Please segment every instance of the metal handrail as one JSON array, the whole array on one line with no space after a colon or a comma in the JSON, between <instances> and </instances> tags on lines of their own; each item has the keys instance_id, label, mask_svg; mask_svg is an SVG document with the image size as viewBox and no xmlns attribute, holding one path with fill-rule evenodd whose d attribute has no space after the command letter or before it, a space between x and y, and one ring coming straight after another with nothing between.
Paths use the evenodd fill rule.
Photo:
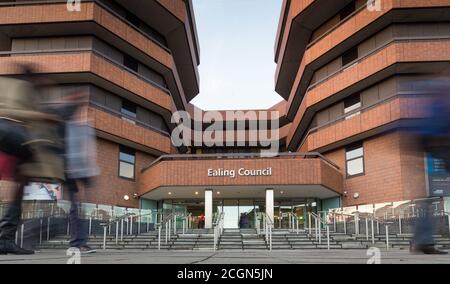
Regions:
<instances>
[{"instance_id":1,"label":"metal handrail","mask_svg":"<svg viewBox=\"0 0 450 284\"><path fill-rule=\"evenodd\" d=\"M213 225L214 231L214 242L213 247L214 245L214 251L218 250L217 249L218 243L222 234L223 234L224 226L224 216L225 214L222 210L218 216L216 221Z\"/></svg>"},{"instance_id":2,"label":"metal handrail","mask_svg":"<svg viewBox=\"0 0 450 284\"><path fill-rule=\"evenodd\" d=\"M271 250L272 252L272 230L274 227L274 223L270 216L265 213L262 213L264 230L264 233L266 244L268 244L270 252Z\"/></svg>"},{"instance_id":3,"label":"metal handrail","mask_svg":"<svg viewBox=\"0 0 450 284\"><path fill-rule=\"evenodd\" d=\"M296 234L299 234L300 232L299 227L299 223L300 221L297 215L293 213L289 213L290 217L289 225L292 232L296 232Z\"/></svg>"},{"instance_id":4,"label":"metal handrail","mask_svg":"<svg viewBox=\"0 0 450 284\"><path fill-rule=\"evenodd\" d=\"M103 228L103 250L106 250L106 246L107 228L110 228L111 225L116 224L116 237L115 242L117 246L119 238L119 222L120 224L120 238L123 242L124 228L124 221L127 220L127 234L132 234L133 228L133 218L138 218L139 222L138 223L138 231L136 236L142 234L140 229L141 223L140 221L142 217L151 216L155 213L133 214L135 213L127 213L122 216L117 217L107 222L99 223ZM148 222L147 223L147 233L149 229ZM90 222L89 228L91 228L91 220ZM129 223L129 228L128 226Z\"/></svg>"},{"instance_id":5,"label":"metal handrail","mask_svg":"<svg viewBox=\"0 0 450 284\"><path fill-rule=\"evenodd\" d=\"M315 222L315 235L316 241L318 241L320 246L322 243L322 226L323 224L326 228L327 244L327 249L330 250L330 232L329 225L326 221L321 218L321 216L313 212L309 212L309 222L310 226L309 231L309 235L311 235L311 218L314 218Z\"/></svg>"}]
</instances>

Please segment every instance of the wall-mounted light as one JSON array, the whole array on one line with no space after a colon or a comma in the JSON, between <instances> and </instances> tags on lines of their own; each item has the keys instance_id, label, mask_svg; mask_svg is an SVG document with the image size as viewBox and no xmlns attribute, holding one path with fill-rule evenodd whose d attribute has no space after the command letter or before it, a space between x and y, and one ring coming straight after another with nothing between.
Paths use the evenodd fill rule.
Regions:
<instances>
[{"instance_id":1,"label":"wall-mounted light","mask_svg":"<svg viewBox=\"0 0 450 284\"><path fill-rule=\"evenodd\" d=\"M359 192L355 192L353 195L354 200L355 199L358 199L360 197L360 193Z\"/></svg>"},{"instance_id":2,"label":"wall-mounted light","mask_svg":"<svg viewBox=\"0 0 450 284\"><path fill-rule=\"evenodd\" d=\"M131 198L127 195L124 195L123 199L126 201L129 201L130 199Z\"/></svg>"}]
</instances>

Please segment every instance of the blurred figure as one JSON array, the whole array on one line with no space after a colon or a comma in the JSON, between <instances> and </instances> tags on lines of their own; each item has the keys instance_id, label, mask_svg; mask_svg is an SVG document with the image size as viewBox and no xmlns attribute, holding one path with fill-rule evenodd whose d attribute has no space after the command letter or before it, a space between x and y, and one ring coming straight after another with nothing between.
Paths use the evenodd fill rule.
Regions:
<instances>
[{"instance_id":1,"label":"blurred figure","mask_svg":"<svg viewBox=\"0 0 450 284\"><path fill-rule=\"evenodd\" d=\"M20 73L25 75L25 80L20 80L0 77L0 148L1 176L2 180L14 181L17 185L14 195L5 214L0 221L0 254L16 254L20 255L33 254L33 251L21 248L15 244L15 235L21 220L21 211L24 188L30 181L61 181L65 178L62 170L63 162L57 154L60 150L57 135L54 130L59 120L58 116L49 115L40 109L40 97L34 83L36 79L33 75L30 66L17 66L22 69Z\"/></svg>"},{"instance_id":2,"label":"blurred figure","mask_svg":"<svg viewBox=\"0 0 450 284\"><path fill-rule=\"evenodd\" d=\"M416 83L416 89L421 93L429 94L432 100L428 106L423 106L426 112L426 116L421 123L415 130L420 136L420 150L432 156L433 158L442 160L445 165L445 169L450 173L450 76L443 77L420 82ZM424 200L418 204L418 216L415 227L414 237L410 247L411 252L429 254L448 254L448 252L437 249L433 238L433 224L434 208L431 200Z\"/></svg>"},{"instance_id":3,"label":"blurred figure","mask_svg":"<svg viewBox=\"0 0 450 284\"><path fill-rule=\"evenodd\" d=\"M88 95L83 92L75 89L63 95L63 101L50 103L48 108L49 112L59 115L64 122L60 126L59 131L64 140L65 176L65 185L69 193L71 203L70 216L70 222L71 234L70 247L79 249L83 253L95 253L96 251L87 245L88 239L88 232L79 216L79 207L76 195L79 190L79 186L90 187L93 178L98 175L98 169L96 163L96 138L94 130L87 124L87 117Z\"/></svg>"},{"instance_id":4,"label":"blurred figure","mask_svg":"<svg viewBox=\"0 0 450 284\"><path fill-rule=\"evenodd\" d=\"M205 225L205 215L202 213L201 213L198 219L198 229L203 229Z\"/></svg>"}]
</instances>

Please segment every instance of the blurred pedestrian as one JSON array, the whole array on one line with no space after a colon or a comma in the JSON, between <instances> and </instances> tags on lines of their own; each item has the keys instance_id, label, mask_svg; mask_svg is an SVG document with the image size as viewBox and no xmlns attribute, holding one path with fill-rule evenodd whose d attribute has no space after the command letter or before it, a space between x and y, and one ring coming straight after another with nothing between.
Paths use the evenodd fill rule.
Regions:
<instances>
[{"instance_id":1,"label":"blurred pedestrian","mask_svg":"<svg viewBox=\"0 0 450 284\"><path fill-rule=\"evenodd\" d=\"M435 159L440 159L444 164L445 171L450 172L450 76L445 76L440 78L434 78L416 83L416 91L422 94L428 94L430 99L430 104L421 106L425 109L426 116L421 124L415 127L415 131L419 136L420 151L426 153ZM429 254L449 254L447 252L436 248L433 236L433 225L434 209L431 200L423 200L418 205L418 215L415 226L414 237L410 247L411 252Z\"/></svg>"},{"instance_id":2,"label":"blurred pedestrian","mask_svg":"<svg viewBox=\"0 0 450 284\"><path fill-rule=\"evenodd\" d=\"M75 89L62 95L64 100L50 104L49 111L60 116L64 121L59 127L60 135L64 138L65 186L68 191L71 203L70 214L70 228L71 235L70 246L78 249L83 253L94 253L96 251L87 245L88 239L88 230L79 215L79 206L77 196L80 185L86 188L90 187L93 178L98 175L98 169L96 163L96 138L94 130L88 124L87 117L88 95L81 89Z\"/></svg>"},{"instance_id":3,"label":"blurred pedestrian","mask_svg":"<svg viewBox=\"0 0 450 284\"><path fill-rule=\"evenodd\" d=\"M24 80L0 77L0 146L1 176L2 180L14 181L17 185L11 201L5 214L0 218L0 254L16 254L20 255L33 254L33 251L21 248L15 244L15 236L21 221L22 200L25 186L31 181L61 181L65 178L62 170L63 162L57 154L59 146L58 139L53 127L59 122L59 117L43 112L40 108L40 96L34 84L34 79L30 66L19 66L22 70L21 74L25 74Z\"/></svg>"}]
</instances>

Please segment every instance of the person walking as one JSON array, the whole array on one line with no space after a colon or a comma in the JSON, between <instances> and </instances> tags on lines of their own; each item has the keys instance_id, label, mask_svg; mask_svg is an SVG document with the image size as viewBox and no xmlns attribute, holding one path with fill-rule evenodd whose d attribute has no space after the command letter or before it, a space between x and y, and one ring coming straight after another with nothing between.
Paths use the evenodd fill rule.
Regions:
<instances>
[{"instance_id":1,"label":"person walking","mask_svg":"<svg viewBox=\"0 0 450 284\"><path fill-rule=\"evenodd\" d=\"M98 175L99 171L96 162L96 138L94 130L88 124L86 112L88 103L88 95L84 93L82 89L74 89L63 96L63 101L54 103L52 107L49 107L49 112L59 115L63 121L59 128L60 134L63 138L65 167L65 186L68 191L71 204L69 215L71 236L70 243L70 247L78 249L85 254L97 252L88 245L88 232L86 226L79 215L79 203L77 199L77 194L79 190L79 185L89 189L94 177Z\"/></svg>"},{"instance_id":2,"label":"person walking","mask_svg":"<svg viewBox=\"0 0 450 284\"><path fill-rule=\"evenodd\" d=\"M63 161L57 154L60 146L54 127L59 121L58 117L44 112L40 109L39 94L33 83L32 73L28 66L20 66L26 75L25 80L21 80L3 77L0 78L0 158L2 171L1 176L2 180L14 181L17 185L6 212L0 219L0 254L11 254L22 255L33 254L33 251L24 249L15 244L15 236L21 220L22 202L25 186L32 181L51 182L64 180Z\"/></svg>"}]
</instances>

